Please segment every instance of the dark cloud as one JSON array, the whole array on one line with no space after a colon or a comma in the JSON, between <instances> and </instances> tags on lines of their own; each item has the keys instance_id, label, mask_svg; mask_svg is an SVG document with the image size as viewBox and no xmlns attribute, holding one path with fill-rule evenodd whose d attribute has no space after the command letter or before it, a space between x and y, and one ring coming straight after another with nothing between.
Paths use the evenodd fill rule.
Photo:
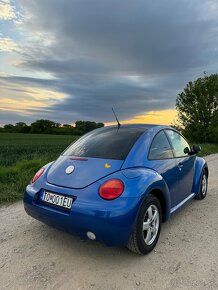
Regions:
<instances>
[{"instance_id":1,"label":"dark cloud","mask_svg":"<svg viewBox=\"0 0 218 290\"><path fill-rule=\"evenodd\" d=\"M45 1L23 0L22 4L24 12L28 17L24 19L23 28L30 33L38 32L52 41L44 46L39 42L28 46L22 51L20 68L27 68L33 71L51 73L56 80L44 80L25 78L16 78L17 82L27 83L47 87L66 94L66 98L48 109L47 116L54 115L70 122L80 119L86 119L104 121L112 121L111 106L115 107L119 113L121 119L127 119L154 110L174 108L176 95L182 90L186 83L202 75L205 70L209 73L215 72L218 62L218 24L216 0L186 0L182 1L168 0L155 1L129 0L81 0L67 1L49 0Z\"/></svg>"}]
</instances>

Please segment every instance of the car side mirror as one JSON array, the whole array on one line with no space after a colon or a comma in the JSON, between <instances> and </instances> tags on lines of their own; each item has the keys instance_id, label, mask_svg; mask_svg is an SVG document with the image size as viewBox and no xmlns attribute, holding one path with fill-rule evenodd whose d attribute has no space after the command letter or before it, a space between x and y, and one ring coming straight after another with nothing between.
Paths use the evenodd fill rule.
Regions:
<instances>
[{"instance_id":1,"label":"car side mirror","mask_svg":"<svg viewBox=\"0 0 218 290\"><path fill-rule=\"evenodd\" d=\"M185 155L186 154L190 154L190 151L188 147L185 147L184 150Z\"/></svg>"},{"instance_id":2,"label":"car side mirror","mask_svg":"<svg viewBox=\"0 0 218 290\"><path fill-rule=\"evenodd\" d=\"M196 154L201 151L201 147L197 145L193 145L192 148L193 155L194 154Z\"/></svg>"}]
</instances>

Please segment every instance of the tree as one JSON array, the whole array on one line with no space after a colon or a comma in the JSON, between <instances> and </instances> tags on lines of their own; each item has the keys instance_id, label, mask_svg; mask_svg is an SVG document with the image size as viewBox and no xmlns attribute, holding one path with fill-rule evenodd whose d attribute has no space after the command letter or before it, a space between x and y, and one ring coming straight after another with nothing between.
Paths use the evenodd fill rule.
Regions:
<instances>
[{"instance_id":1,"label":"tree","mask_svg":"<svg viewBox=\"0 0 218 290\"><path fill-rule=\"evenodd\" d=\"M54 126L56 128L60 128L61 127L61 123L55 123Z\"/></svg>"},{"instance_id":2,"label":"tree","mask_svg":"<svg viewBox=\"0 0 218 290\"><path fill-rule=\"evenodd\" d=\"M176 102L176 108L178 113L178 117L180 124L184 127L183 131L187 138L193 141L204 142L218 142L216 133L218 126L218 74L214 74L202 77L193 82L189 82L183 92L178 95Z\"/></svg>"},{"instance_id":3,"label":"tree","mask_svg":"<svg viewBox=\"0 0 218 290\"><path fill-rule=\"evenodd\" d=\"M100 128L104 127L104 123L100 123L102 122L98 123L97 123L96 127L99 128Z\"/></svg>"},{"instance_id":4,"label":"tree","mask_svg":"<svg viewBox=\"0 0 218 290\"><path fill-rule=\"evenodd\" d=\"M36 121L31 124L31 131L34 133L51 133L53 128L55 128L56 124L55 122L49 120L45 120L41 119Z\"/></svg>"},{"instance_id":5,"label":"tree","mask_svg":"<svg viewBox=\"0 0 218 290\"><path fill-rule=\"evenodd\" d=\"M31 128L24 122L17 122L14 127L14 132L21 133L29 133Z\"/></svg>"},{"instance_id":6,"label":"tree","mask_svg":"<svg viewBox=\"0 0 218 290\"><path fill-rule=\"evenodd\" d=\"M5 124L7 125L4 125L5 132L9 132L13 130L14 129L14 125L10 124Z\"/></svg>"},{"instance_id":7,"label":"tree","mask_svg":"<svg viewBox=\"0 0 218 290\"><path fill-rule=\"evenodd\" d=\"M104 124L102 123L98 123L90 121L76 121L75 124L76 126L75 127L76 131L75 129L76 134L80 135L83 134L84 134L97 128L100 128L104 126Z\"/></svg>"},{"instance_id":8,"label":"tree","mask_svg":"<svg viewBox=\"0 0 218 290\"><path fill-rule=\"evenodd\" d=\"M28 125L24 122L18 122L14 125L17 127L24 127Z\"/></svg>"}]
</instances>

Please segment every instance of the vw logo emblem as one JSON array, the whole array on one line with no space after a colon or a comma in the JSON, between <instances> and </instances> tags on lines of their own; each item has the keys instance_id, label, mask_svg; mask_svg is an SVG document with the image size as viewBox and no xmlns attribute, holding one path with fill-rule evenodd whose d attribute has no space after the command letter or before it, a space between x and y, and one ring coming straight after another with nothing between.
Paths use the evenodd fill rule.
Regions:
<instances>
[{"instance_id":1,"label":"vw logo emblem","mask_svg":"<svg viewBox=\"0 0 218 290\"><path fill-rule=\"evenodd\" d=\"M68 166L65 170L65 173L67 174L71 174L74 170L76 168L72 165Z\"/></svg>"}]
</instances>

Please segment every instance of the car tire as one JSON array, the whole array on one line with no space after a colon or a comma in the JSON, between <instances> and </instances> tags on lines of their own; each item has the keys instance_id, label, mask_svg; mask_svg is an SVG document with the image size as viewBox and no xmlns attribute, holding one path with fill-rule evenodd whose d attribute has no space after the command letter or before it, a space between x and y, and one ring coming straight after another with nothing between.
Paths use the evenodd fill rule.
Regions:
<instances>
[{"instance_id":1,"label":"car tire","mask_svg":"<svg viewBox=\"0 0 218 290\"><path fill-rule=\"evenodd\" d=\"M159 238L161 228L162 216L162 212L160 203L158 199L153 195L149 194L144 201L141 206L130 238L127 246L129 250L135 253L143 255L147 254L153 250Z\"/></svg>"},{"instance_id":2,"label":"car tire","mask_svg":"<svg viewBox=\"0 0 218 290\"><path fill-rule=\"evenodd\" d=\"M198 194L195 197L195 199L201 200L205 198L207 194L208 182L208 175L206 169L203 169L201 177L201 180Z\"/></svg>"}]
</instances>

